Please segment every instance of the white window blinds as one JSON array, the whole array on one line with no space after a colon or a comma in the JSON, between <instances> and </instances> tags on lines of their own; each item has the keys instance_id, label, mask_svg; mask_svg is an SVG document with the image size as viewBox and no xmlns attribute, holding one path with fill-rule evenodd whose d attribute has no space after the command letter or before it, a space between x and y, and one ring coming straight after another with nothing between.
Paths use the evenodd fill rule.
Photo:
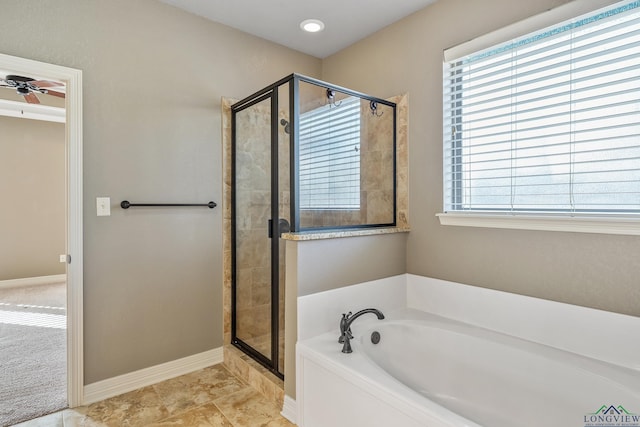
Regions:
<instances>
[{"instance_id":1,"label":"white window blinds","mask_svg":"<svg viewBox=\"0 0 640 427\"><path fill-rule=\"evenodd\" d=\"M640 215L640 1L625 1L506 43L446 62L444 66L444 211L584 213Z\"/></svg>"},{"instance_id":2,"label":"white window blinds","mask_svg":"<svg viewBox=\"0 0 640 427\"><path fill-rule=\"evenodd\" d=\"M360 99L353 97L349 97L337 102L336 105L319 108L300 115L300 170L299 181L301 209L360 209Z\"/></svg>"}]
</instances>

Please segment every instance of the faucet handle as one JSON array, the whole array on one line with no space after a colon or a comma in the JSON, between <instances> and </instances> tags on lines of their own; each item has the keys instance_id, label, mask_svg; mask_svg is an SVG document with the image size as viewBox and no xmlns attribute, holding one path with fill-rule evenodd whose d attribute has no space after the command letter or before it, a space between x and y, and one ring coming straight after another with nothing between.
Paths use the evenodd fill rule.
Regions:
<instances>
[{"instance_id":1,"label":"faucet handle","mask_svg":"<svg viewBox=\"0 0 640 427\"><path fill-rule=\"evenodd\" d=\"M339 343L344 343L346 335L349 340L353 338L350 328L351 327L347 328L348 321L351 315L352 315L352 311L347 313L343 313L340 322L340 336L338 340Z\"/></svg>"},{"instance_id":2,"label":"faucet handle","mask_svg":"<svg viewBox=\"0 0 640 427\"><path fill-rule=\"evenodd\" d=\"M352 312L347 312L349 313L342 313L342 317L340 321L340 327L341 333L345 331L347 323L347 322L352 314Z\"/></svg>"},{"instance_id":3,"label":"faucet handle","mask_svg":"<svg viewBox=\"0 0 640 427\"><path fill-rule=\"evenodd\" d=\"M345 339L345 337L348 339L353 339L353 336L351 331L350 328L348 330L341 334L338 340L339 343L344 343Z\"/></svg>"}]
</instances>

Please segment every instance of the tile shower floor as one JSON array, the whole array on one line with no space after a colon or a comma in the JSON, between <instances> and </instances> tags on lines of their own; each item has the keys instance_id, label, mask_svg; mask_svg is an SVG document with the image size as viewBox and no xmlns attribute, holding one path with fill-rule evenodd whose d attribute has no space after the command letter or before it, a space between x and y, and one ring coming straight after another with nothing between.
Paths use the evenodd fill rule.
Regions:
<instances>
[{"instance_id":1,"label":"tile shower floor","mask_svg":"<svg viewBox=\"0 0 640 427\"><path fill-rule=\"evenodd\" d=\"M280 415L280 409L253 388L230 373L223 365L219 364L199 371L172 379L80 408L69 409L16 425L20 427L96 427L100 426L117 427L183 426L220 427L286 427L294 425Z\"/></svg>"}]
</instances>

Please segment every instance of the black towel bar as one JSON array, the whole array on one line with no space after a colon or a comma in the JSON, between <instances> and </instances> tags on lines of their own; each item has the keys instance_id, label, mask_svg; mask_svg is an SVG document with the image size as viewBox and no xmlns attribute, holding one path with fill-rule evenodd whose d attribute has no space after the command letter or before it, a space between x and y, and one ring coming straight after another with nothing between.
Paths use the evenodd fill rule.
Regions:
<instances>
[{"instance_id":1,"label":"black towel bar","mask_svg":"<svg viewBox=\"0 0 640 427\"><path fill-rule=\"evenodd\" d=\"M135 204L125 200L120 203L121 208L126 209L130 207L166 207L189 206L199 206L208 207L211 209L215 208L217 205L215 202L211 201L205 204L167 204L145 203L141 203L143 204L137 203Z\"/></svg>"}]
</instances>

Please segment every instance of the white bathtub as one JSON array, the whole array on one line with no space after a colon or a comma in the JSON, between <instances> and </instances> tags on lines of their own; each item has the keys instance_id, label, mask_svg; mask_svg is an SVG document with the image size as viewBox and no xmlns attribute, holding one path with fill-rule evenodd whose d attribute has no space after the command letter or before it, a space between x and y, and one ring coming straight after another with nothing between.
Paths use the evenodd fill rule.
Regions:
<instances>
[{"instance_id":1,"label":"white bathtub","mask_svg":"<svg viewBox=\"0 0 640 427\"><path fill-rule=\"evenodd\" d=\"M352 354L342 354L336 331L298 343L299 383L299 425L303 427L351 427L355 426L432 427L529 427L578 427L608 425L640 426L640 400L640 372L631 369L416 310L407 309L388 314L384 321L367 314L353 323ZM370 338L372 331L378 331L381 336L380 344L372 344ZM612 405L620 414L613 411L603 414ZM607 420L623 424L598 424ZM626 409L631 414L625 414L618 406Z\"/></svg>"},{"instance_id":2,"label":"white bathtub","mask_svg":"<svg viewBox=\"0 0 640 427\"><path fill-rule=\"evenodd\" d=\"M298 297L298 329L295 410L297 424L302 427L524 427L640 427L640 318L413 275L401 275L320 293ZM352 341L353 354L343 354L338 339L340 314L367 307L379 308L385 315L384 321L368 314L357 319L352 326L355 337ZM373 346L369 337L374 329L381 333L381 342Z\"/></svg>"}]
</instances>

